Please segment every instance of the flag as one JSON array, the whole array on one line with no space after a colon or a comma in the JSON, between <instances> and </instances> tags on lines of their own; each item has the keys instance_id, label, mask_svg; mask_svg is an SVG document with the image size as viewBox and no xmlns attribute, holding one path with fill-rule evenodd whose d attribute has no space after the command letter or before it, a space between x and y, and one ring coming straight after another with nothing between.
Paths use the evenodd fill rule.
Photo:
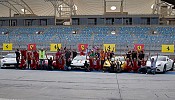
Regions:
<instances>
[{"instance_id":1,"label":"flag","mask_svg":"<svg viewBox=\"0 0 175 100\"><path fill-rule=\"evenodd\" d=\"M34 50L36 50L36 44L28 44L28 49L29 51Z\"/></svg>"},{"instance_id":2,"label":"flag","mask_svg":"<svg viewBox=\"0 0 175 100\"><path fill-rule=\"evenodd\" d=\"M79 52L84 51L85 52L87 50L88 46L88 44L78 44L78 50Z\"/></svg>"},{"instance_id":3,"label":"flag","mask_svg":"<svg viewBox=\"0 0 175 100\"><path fill-rule=\"evenodd\" d=\"M144 49L144 44L134 44L134 50L139 51L143 51Z\"/></svg>"},{"instance_id":4,"label":"flag","mask_svg":"<svg viewBox=\"0 0 175 100\"><path fill-rule=\"evenodd\" d=\"M174 53L174 45L162 45L162 53Z\"/></svg>"},{"instance_id":5,"label":"flag","mask_svg":"<svg viewBox=\"0 0 175 100\"><path fill-rule=\"evenodd\" d=\"M57 49L61 49L61 44L50 44L50 51L54 51L52 52L57 51L59 50Z\"/></svg>"},{"instance_id":6,"label":"flag","mask_svg":"<svg viewBox=\"0 0 175 100\"><path fill-rule=\"evenodd\" d=\"M3 51L12 51L13 45L12 43L3 43Z\"/></svg>"},{"instance_id":7,"label":"flag","mask_svg":"<svg viewBox=\"0 0 175 100\"><path fill-rule=\"evenodd\" d=\"M113 52L111 51L116 52L116 45L114 44L103 44L103 49L104 51L108 51Z\"/></svg>"}]
</instances>

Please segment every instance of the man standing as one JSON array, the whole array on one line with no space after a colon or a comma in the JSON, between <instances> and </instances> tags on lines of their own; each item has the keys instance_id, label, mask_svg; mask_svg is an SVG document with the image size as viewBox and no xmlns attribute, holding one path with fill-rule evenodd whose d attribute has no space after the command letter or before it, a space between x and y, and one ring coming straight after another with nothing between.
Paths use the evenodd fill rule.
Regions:
<instances>
[{"instance_id":1,"label":"man standing","mask_svg":"<svg viewBox=\"0 0 175 100\"><path fill-rule=\"evenodd\" d=\"M31 67L31 62L32 58L31 60L32 56L32 54L29 50L27 53L27 65L29 70Z\"/></svg>"},{"instance_id":2,"label":"man standing","mask_svg":"<svg viewBox=\"0 0 175 100\"><path fill-rule=\"evenodd\" d=\"M74 49L72 54L73 56L72 60L73 59L77 56L77 53L75 49Z\"/></svg>"},{"instance_id":3,"label":"man standing","mask_svg":"<svg viewBox=\"0 0 175 100\"><path fill-rule=\"evenodd\" d=\"M71 53L68 49L65 54L66 62L66 66L67 68L71 65L70 64Z\"/></svg>"},{"instance_id":4,"label":"man standing","mask_svg":"<svg viewBox=\"0 0 175 100\"><path fill-rule=\"evenodd\" d=\"M16 56L16 60L17 64L16 65L16 69L20 67L19 66L20 54L19 50L18 48L15 52Z\"/></svg>"},{"instance_id":5,"label":"man standing","mask_svg":"<svg viewBox=\"0 0 175 100\"><path fill-rule=\"evenodd\" d=\"M46 53L45 50L41 49L39 52L39 56L40 64L41 68L43 69L45 62Z\"/></svg>"},{"instance_id":6,"label":"man standing","mask_svg":"<svg viewBox=\"0 0 175 100\"><path fill-rule=\"evenodd\" d=\"M140 60L144 59L145 55L143 51L140 51L138 55L138 57Z\"/></svg>"},{"instance_id":7,"label":"man standing","mask_svg":"<svg viewBox=\"0 0 175 100\"><path fill-rule=\"evenodd\" d=\"M101 69L103 69L103 67L105 60L105 53L102 49L100 55L101 65Z\"/></svg>"}]
</instances>

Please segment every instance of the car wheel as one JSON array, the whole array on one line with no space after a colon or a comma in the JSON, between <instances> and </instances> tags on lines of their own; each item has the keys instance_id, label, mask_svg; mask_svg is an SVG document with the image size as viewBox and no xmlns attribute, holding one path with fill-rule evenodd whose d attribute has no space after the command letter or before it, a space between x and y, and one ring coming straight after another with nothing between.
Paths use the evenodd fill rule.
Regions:
<instances>
[{"instance_id":1,"label":"car wheel","mask_svg":"<svg viewBox=\"0 0 175 100\"><path fill-rule=\"evenodd\" d=\"M168 70L166 70L166 65L164 65L163 73L164 73Z\"/></svg>"}]
</instances>

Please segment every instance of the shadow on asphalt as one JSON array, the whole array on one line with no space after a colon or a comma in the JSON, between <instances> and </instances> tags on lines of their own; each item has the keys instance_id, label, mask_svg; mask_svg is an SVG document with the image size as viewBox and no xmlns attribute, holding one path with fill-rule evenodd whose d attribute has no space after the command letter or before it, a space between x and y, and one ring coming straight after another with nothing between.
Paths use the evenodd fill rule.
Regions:
<instances>
[{"instance_id":1,"label":"shadow on asphalt","mask_svg":"<svg viewBox=\"0 0 175 100\"><path fill-rule=\"evenodd\" d=\"M61 72L86 72L86 71L85 70L77 69L75 70L68 71L64 70L66 71L58 70L36 70L39 71L53 71L56 72L54 71ZM86 73L108 73L110 72L97 71L96 70L92 71ZM119 73L116 74L138 74L140 73L126 72L123 72ZM175 75L175 71L169 71L164 74L174 75ZM5 69L1 69L1 70L5 70L8 69L6 70L10 69L19 70L23 70L21 69L10 68L6 68ZM162 74L164 73L155 73L158 74ZM31 70L29 69L24 69L27 70ZM36 71L35 69L34 71Z\"/></svg>"}]
</instances>

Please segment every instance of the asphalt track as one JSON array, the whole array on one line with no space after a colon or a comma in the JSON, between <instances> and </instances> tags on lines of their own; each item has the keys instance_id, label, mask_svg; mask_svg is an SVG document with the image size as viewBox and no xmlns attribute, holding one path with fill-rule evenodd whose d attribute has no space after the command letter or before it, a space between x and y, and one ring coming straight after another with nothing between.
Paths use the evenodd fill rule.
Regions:
<instances>
[{"instance_id":1,"label":"asphalt track","mask_svg":"<svg viewBox=\"0 0 175 100\"><path fill-rule=\"evenodd\" d=\"M175 72L169 72L165 74L147 75L143 74L131 73L116 73L118 74L112 73L93 72L73 71L50 71L30 70L26 70L4 69L0 69L0 100L175 100Z\"/></svg>"}]
</instances>

